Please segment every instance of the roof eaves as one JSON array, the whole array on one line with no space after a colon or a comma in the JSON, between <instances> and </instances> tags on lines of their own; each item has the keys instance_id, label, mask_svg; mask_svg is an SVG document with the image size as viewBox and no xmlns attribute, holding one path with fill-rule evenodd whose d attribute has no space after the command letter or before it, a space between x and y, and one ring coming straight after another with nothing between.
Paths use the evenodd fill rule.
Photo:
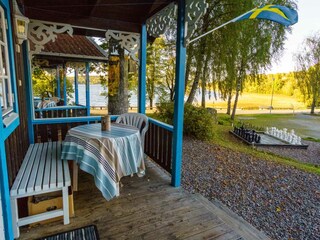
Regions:
<instances>
[{"instance_id":1,"label":"roof eaves","mask_svg":"<svg viewBox=\"0 0 320 240\"><path fill-rule=\"evenodd\" d=\"M92 37L88 37L87 35L87 39L101 52L106 58L108 58L108 54L106 53L104 49L103 49L96 43Z\"/></svg>"}]
</instances>

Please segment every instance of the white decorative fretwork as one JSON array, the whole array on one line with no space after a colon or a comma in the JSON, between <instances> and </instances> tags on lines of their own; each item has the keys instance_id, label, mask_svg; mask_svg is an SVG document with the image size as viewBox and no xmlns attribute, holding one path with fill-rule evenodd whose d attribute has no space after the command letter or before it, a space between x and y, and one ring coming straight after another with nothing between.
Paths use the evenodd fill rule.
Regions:
<instances>
[{"instance_id":1,"label":"white decorative fretwork","mask_svg":"<svg viewBox=\"0 0 320 240\"><path fill-rule=\"evenodd\" d=\"M176 16L176 6L173 2L166 7L151 17L152 18L147 19L146 25L148 33L152 36L157 38L165 32L167 27L169 26L171 22L175 20Z\"/></svg>"},{"instance_id":2,"label":"white decorative fretwork","mask_svg":"<svg viewBox=\"0 0 320 240\"><path fill-rule=\"evenodd\" d=\"M74 69L78 69L78 73L81 75L85 74L86 70L86 67L84 62L67 62L66 64L66 68L71 71L68 73L71 73Z\"/></svg>"},{"instance_id":3,"label":"white decorative fretwork","mask_svg":"<svg viewBox=\"0 0 320 240\"><path fill-rule=\"evenodd\" d=\"M35 50L31 51L30 52L31 59L34 54L40 53L43 49L45 44L51 41L55 41L57 37L57 34L62 33L68 33L71 37L73 33L73 29L71 25L65 24L47 22L43 22L35 20L31 20L29 24L28 39L34 44Z\"/></svg>"},{"instance_id":4,"label":"white decorative fretwork","mask_svg":"<svg viewBox=\"0 0 320 240\"><path fill-rule=\"evenodd\" d=\"M33 72L35 68L44 68L49 67L49 61L45 59L33 59L32 62L32 70L31 68L32 72Z\"/></svg>"},{"instance_id":5,"label":"white decorative fretwork","mask_svg":"<svg viewBox=\"0 0 320 240\"><path fill-rule=\"evenodd\" d=\"M186 0L186 8L185 15L186 27L185 31L186 31L185 41L188 42L188 41L193 34L197 27L197 23L201 17L205 14L207 9L209 5L210 4L206 3L206 0Z\"/></svg>"},{"instance_id":6,"label":"white decorative fretwork","mask_svg":"<svg viewBox=\"0 0 320 240\"><path fill-rule=\"evenodd\" d=\"M139 61L137 57L140 45L140 34L135 33L127 32L112 30L108 30L105 35L106 39L106 41L109 41L111 37L112 38L118 41L119 41L119 43L120 47L126 49L131 57L131 58L137 62Z\"/></svg>"}]
</instances>

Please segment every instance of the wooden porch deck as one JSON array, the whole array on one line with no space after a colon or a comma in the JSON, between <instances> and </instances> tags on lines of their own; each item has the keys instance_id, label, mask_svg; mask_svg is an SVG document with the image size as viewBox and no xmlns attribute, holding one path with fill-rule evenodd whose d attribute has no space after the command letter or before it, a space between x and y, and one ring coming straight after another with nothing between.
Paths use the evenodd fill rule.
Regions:
<instances>
[{"instance_id":1,"label":"wooden porch deck","mask_svg":"<svg viewBox=\"0 0 320 240\"><path fill-rule=\"evenodd\" d=\"M120 197L107 202L94 185L93 179L90 175L80 171L79 178L79 191L74 193L75 217L70 219L71 223L68 225L63 225L62 220L50 224L37 226L30 228L21 228L21 235L19 239L33 239L81 227L86 225L95 224L99 230L100 239L206 239L268 239L263 233L258 231L238 217L221 206L217 206L198 194L190 194L181 188L173 188L170 184L170 177L165 174L162 170L152 163L147 162L147 175L139 179L137 176L131 177L126 177L122 179L123 186L120 190Z\"/></svg>"}]
</instances>

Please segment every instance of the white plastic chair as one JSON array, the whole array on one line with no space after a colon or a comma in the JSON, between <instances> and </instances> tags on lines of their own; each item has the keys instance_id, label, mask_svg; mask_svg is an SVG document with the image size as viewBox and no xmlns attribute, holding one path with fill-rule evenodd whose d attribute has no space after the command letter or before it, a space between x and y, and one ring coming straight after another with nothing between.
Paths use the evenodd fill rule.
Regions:
<instances>
[{"instance_id":1,"label":"white plastic chair","mask_svg":"<svg viewBox=\"0 0 320 240\"><path fill-rule=\"evenodd\" d=\"M123 113L125 114L121 114L116 120L116 123L119 123L133 126L138 128L140 132L141 139L141 143L143 151L144 153L144 144L145 134L148 129L148 118L144 114L136 113Z\"/></svg>"}]
</instances>

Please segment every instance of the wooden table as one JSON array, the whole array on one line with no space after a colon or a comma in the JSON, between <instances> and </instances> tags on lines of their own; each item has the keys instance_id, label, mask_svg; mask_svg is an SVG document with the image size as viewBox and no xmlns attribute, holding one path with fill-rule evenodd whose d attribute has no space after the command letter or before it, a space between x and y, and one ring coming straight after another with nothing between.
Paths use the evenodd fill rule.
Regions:
<instances>
[{"instance_id":1,"label":"wooden table","mask_svg":"<svg viewBox=\"0 0 320 240\"><path fill-rule=\"evenodd\" d=\"M109 200L118 195L119 193L119 184L121 177L131 175L135 173L144 173L145 169L142 146L141 146L140 131L136 128L131 126L120 124L111 124L111 131L101 131L101 123L78 126L69 130L63 143L61 158L67 160L74 160L82 170L89 173L94 176L95 184L102 193L105 199ZM77 177L75 177L73 185L77 183ZM74 170L74 176L77 176L77 172Z\"/></svg>"}]
</instances>

